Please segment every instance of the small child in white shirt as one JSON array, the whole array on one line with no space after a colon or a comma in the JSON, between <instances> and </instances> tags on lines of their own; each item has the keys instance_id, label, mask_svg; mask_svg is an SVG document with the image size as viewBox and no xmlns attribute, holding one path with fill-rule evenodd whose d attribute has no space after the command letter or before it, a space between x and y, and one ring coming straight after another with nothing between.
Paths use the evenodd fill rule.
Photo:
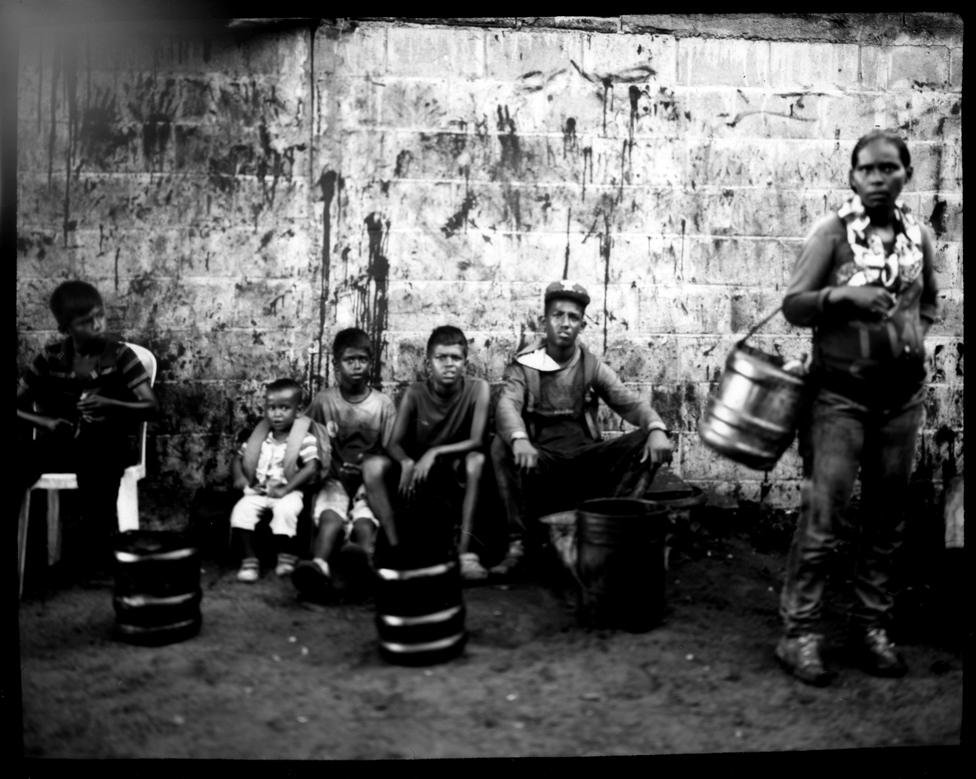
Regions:
<instances>
[{"instance_id":1,"label":"small child in white shirt","mask_svg":"<svg viewBox=\"0 0 976 779\"><path fill-rule=\"evenodd\" d=\"M232 510L230 522L235 541L243 551L241 567L237 575L238 581L252 583L260 577L260 563L253 546L253 533L258 523L270 512L270 528L274 538L277 554L276 576L290 576L298 559L292 547L304 501L302 489L317 480L322 460L329 456L327 435L309 417L298 414L303 395L301 384L291 379L279 379L266 386L265 417L241 446L232 463L234 487L244 493Z\"/></svg>"}]
</instances>

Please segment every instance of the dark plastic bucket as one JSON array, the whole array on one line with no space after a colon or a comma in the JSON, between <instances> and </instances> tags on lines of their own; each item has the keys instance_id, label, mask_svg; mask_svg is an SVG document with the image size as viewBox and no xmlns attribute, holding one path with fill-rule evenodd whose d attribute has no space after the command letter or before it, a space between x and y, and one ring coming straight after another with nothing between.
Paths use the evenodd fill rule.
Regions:
<instances>
[{"instance_id":1,"label":"dark plastic bucket","mask_svg":"<svg viewBox=\"0 0 976 779\"><path fill-rule=\"evenodd\" d=\"M676 540L686 536L693 531L693 519L699 507L705 503L706 498L704 492L697 486L681 482L667 485L660 489L653 489L644 493L647 499L659 504L667 510L668 520L665 541L665 570L669 569L671 549L676 545Z\"/></svg>"},{"instance_id":2,"label":"dark plastic bucket","mask_svg":"<svg viewBox=\"0 0 976 779\"><path fill-rule=\"evenodd\" d=\"M447 661L460 654L468 640L465 625L466 612L462 594L459 566L455 559L420 567L402 567L382 566L377 568L376 603L377 611L376 620L380 653L388 662L404 665L428 665Z\"/></svg>"},{"instance_id":3,"label":"dark plastic bucket","mask_svg":"<svg viewBox=\"0 0 976 779\"><path fill-rule=\"evenodd\" d=\"M767 354L740 341L729 355L717 389L709 398L699 428L701 440L714 451L744 465L759 470L768 470L773 467L794 439L798 415L804 394L805 382L803 377L783 369L784 361L779 356Z\"/></svg>"},{"instance_id":4,"label":"dark plastic bucket","mask_svg":"<svg viewBox=\"0 0 976 779\"><path fill-rule=\"evenodd\" d=\"M130 643L156 646L185 640L199 633L202 622L201 610L200 561L197 548L186 533L161 531L130 531L121 534L115 546L115 583L113 603L116 615L115 632L117 638Z\"/></svg>"},{"instance_id":5,"label":"dark plastic bucket","mask_svg":"<svg viewBox=\"0 0 976 779\"><path fill-rule=\"evenodd\" d=\"M604 498L584 502L577 511L577 573L580 584L579 619L585 626L617 628L642 633L654 627L664 618L666 602L665 540L668 528L668 511L666 507L652 501L627 498Z\"/></svg>"}]
</instances>

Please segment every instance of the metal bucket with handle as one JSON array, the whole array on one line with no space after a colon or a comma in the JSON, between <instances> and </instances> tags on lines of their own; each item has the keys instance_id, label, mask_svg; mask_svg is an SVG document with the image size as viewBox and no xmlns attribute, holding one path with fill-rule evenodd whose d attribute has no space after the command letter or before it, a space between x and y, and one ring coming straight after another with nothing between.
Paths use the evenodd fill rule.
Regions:
<instances>
[{"instance_id":1,"label":"metal bucket with handle","mask_svg":"<svg viewBox=\"0 0 976 779\"><path fill-rule=\"evenodd\" d=\"M803 373L785 368L786 360L778 355L769 354L745 343L747 339L778 312L778 308L755 326L737 343L728 356L717 388L709 397L704 414L699 425L699 434L703 442L713 451L756 470L771 470L794 439L801 407L805 397L806 382Z\"/></svg>"}]
</instances>

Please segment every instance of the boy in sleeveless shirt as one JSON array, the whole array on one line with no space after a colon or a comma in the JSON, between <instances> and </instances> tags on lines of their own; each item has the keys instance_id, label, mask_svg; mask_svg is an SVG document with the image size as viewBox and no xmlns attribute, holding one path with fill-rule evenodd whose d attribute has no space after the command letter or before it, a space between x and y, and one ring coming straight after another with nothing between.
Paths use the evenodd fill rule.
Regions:
<instances>
[{"instance_id":1,"label":"boy in sleeveless shirt","mask_svg":"<svg viewBox=\"0 0 976 779\"><path fill-rule=\"evenodd\" d=\"M489 386L486 380L465 375L469 342L458 327L446 325L435 328L428 339L426 350L427 380L412 384L407 390L400 405L389 450L391 457L373 458L368 462L366 476L371 499L380 517L395 525L397 536L414 536L408 542L430 537L435 545L446 541L459 552L462 578L469 580L485 579L488 575L477 554L470 551L473 524L485 458L483 450L489 406ZM394 502L409 504L409 511L395 511ZM457 497L460 501L460 523L457 522Z\"/></svg>"}]
</instances>

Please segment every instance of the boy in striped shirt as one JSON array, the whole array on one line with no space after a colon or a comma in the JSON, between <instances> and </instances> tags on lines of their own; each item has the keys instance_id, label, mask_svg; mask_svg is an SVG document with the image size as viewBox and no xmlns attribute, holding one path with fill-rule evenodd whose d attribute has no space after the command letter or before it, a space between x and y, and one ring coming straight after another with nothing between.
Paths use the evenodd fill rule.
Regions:
<instances>
[{"instance_id":1,"label":"boy in striped shirt","mask_svg":"<svg viewBox=\"0 0 976 779\"><path fill-rule=\"evenodd\" d=\"M50 299L50 308L63 338L45 346L20 379L17 397L17 417L26 427L26 438L14 456L18 501L43 473L76 473L85 531L79 539L82 578L96 583L110 570L113 562L112 541L118 527L117 502L120 480L126 466L131 464L130 437L134 436L141 421L154 417L159 407L149 376L135 352L115 336L107 334L104 301L96 288L83 280L70 280L57 285Z\"/></svg>"}]
</instances>

